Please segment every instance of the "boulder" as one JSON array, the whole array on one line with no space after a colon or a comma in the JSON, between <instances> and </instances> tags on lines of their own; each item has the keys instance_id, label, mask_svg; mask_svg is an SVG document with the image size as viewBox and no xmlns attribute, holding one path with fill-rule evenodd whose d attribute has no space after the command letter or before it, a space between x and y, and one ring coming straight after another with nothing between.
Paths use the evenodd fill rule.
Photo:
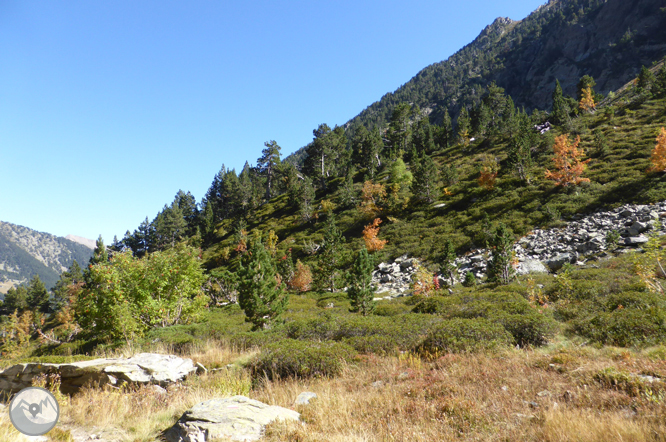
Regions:
<instances>
[{"instance_id":1,"label":"boulder","mask_svg":"<svg viewBox=\"0 0 666 442\"><path fill-rule=\"evenodd\" d=\"M106 358L62 364L34 363L28 363L18 364L10 367L0 373L0 391L15 392L32 385L32 378L42 374L58 374L62 380L60 390L64 393L74 393L85 385L97 385L102 386L108 384L114 385L124 382L135 384L154 384L164 386L171 383L179 381L198 370L191 360L171 355L142 353L129 358Z\"/></svg>"},{"instance_id":2,"label":"boulder","mask_svg":"<svg viewBox=\"0 0 666 442\"><path fill-rule=\"evenodd\" d=\"M532 259L528 259L519 263L515 273L522 275L530 273L548 273L548 269L543 263L538 260Z\"/></svg>"},{"instance_id":3,"label":"boulder","mask_svg":"<svg viewBox=\"0 0 666 442\"><path fill-rule=\"evenodd\" d=\"M200 403L184 413L177 423L163 434L167 442L205 442L212 439L219 439L237 441L255 441L260 439L266 426L276 420L299 420L300 414L293 410L277 406L273 406L242 396L232 396L234 397L214 399Z\"/></svg>"},{"instance_id":4,"label":"boulder","mask_svg":"<svg viewBox=\"0 0 666 442\"><path fill-rule=\"evenodd\" d=\"M312 392L301 392L297 397L295 401L295 405L309 405L311 400L317 398L317 394Z\"/></svg>"},{"instance_id":5,"label":"boulder","mask_svg":"<svg viewBox=\"0 0 666 442\"><path fill-rule=\"evenodd\" d=\"M630 246L636 246L644 244L648 242L649 240L647 237L643 236L640 236L636 237L631 237L625 238L624 243L625 245Z\"/></svg>"},{"instance_id":6,"label":"boulder","mask_svg":"<svg viewBox=\"0 0 666 442\"><path fill-rule=\"evenodd\" d=\"M553 258L546 261L546 265L550 268L551 271L556 271L562 268L565 263L575 263L577 260L577 256L571 253L563 253L558 255Z\"/></svg>"}]
</instances>

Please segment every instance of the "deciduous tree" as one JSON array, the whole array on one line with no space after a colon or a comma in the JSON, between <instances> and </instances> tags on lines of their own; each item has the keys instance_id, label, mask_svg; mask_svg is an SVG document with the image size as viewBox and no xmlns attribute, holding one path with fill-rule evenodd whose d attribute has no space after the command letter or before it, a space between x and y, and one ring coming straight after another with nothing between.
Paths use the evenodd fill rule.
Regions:
<instances>
[{"instance_id":1,"label":"deciduous tree","mask_svg":"<svg viewBox=\"0 0 666 442\"><path fill-rule=\"evenodd\" d=\"M369 252L373 252L378 251L383 249L388 240L382 240L377 238L379 231L379 224L382 222L380 218L376 218L371 224L365 226L363 232L363 237L366 247Z\"/></svg>"},{"instance_id":2,"label":"deciduous tree","mask_svg":"<svg viewBox=\"0 0 666 442\"><path fill-rule=\"evenodd\" d=\"M583 151L578 148L580 141L580 136L577 136L575 142L570 143L568 135L564 134L555 138L555 142L553 147L555 155L553 159L555 167L555 171L546 170L545 177L554 181L556 185L561 186L577 185L583 182L589 182L589 178L583 178L582 176L590 159L582 161Z\"/></svg>"},{"instance_id":3,"label":"deciduous tree","mask_svg":"<svg viewBox=\"0 0 666 442\"><path fill-rule=\"evenodd\" d=\"M656 139L657 142L652 152L651 159L652 166L648 170L648 172L662 172L666 171L666 129L662 127L659 134Z\"/></svg>"}]
</instances>

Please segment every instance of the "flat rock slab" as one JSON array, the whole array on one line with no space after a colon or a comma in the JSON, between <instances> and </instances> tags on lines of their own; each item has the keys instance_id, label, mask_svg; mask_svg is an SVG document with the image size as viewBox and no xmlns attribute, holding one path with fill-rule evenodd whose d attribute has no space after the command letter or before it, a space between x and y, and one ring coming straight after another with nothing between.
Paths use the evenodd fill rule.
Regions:
<instances>
[{"instance_id":1,"label":"flat rock slab","mask_svg":"<svg viewBox=\"0 0 666 442\"><path fill-rule=\"evenodd\" d=\"M200 403L184 413L177 423L163 434L167 442L203 442L213 439L227 439L235 441L255 441L260 439L266 426L276 420L299 420L300 414L293 410L277 406L273 406L242 396L234 396L234 397L215 399Z\"/></svg>"},{"instance_id":2,"label":"flat rock slab","mask_svg":"<svg viewBox=\"0 0 666 442\"><path fill-rule=\"evenodd\" d=\"M30 386L34 377L44 374L58 374L61 379L61 392L66 393L74 393L87 384L104 385L108 384L115 385L122 382L137 384L151 384L164 385L179 381L198 370L191 360L182 358L172 355L166 355L147 353L142 353L129 358L108 358L61 364L37 363L28 363L18 364L10 367L0 373L0 391L14 392Z\"/></svg>"}]
</instances>

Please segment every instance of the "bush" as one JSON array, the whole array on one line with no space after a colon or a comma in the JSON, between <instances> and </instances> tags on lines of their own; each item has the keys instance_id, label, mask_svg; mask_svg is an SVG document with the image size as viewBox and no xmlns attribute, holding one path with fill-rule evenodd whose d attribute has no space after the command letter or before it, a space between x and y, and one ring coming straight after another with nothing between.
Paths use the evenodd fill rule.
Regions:
<instances>
[{"instance_id":1,"label":"bush","mask_svg":"<svg viewBox=\"0 0 666 442\"><path fill-rule=\"evenodd\" d=\"M325 314L313 319L293 321L285 325L288 338L303 340L325 341L329 340L340 341L357 337L380 336L389 340L396 347L403 350L411 349L420 342L434 324L441 322L441 319L430 315L411 314L397 315L387 317L377 316L360 317L356 316L337 316L329 314Z\"/></svg>"},{"instance_id":2,"label":"bush","mask_svg":"<svg viewBox=\"0 0 666 442\"><path fill-rule=\"evenodd\" d=\"M374 314L378 316L394 316L409 313L410 309L408 306L401 302L392 301L378 304L375 309Z\"/></svg>"},{"instance_id":3,"label":"bush","mask_svg":"<svg viewBox=\"0 0 666 442\"><path fill-rule=\"evenodd\" d=\"M539 346L544 345L557 329L557 325L553 319L535 310L521 295L511 292L482 292L471 295L462 295L424 299L414 306L414 312L440 315L446 319L453 319L460 318L467 319L482 318L501 324L505 330L511 333L516 343L522 346L529 345Z\"/></svg>"},{"instance_id":4,"label":"bush","mask_svg":"<svg viewBox=\"0 0 666 442\"><path fill-rule=\"evenodd\" d=\"M431 355L440 352L472 352L488 350L509 346L513 341L511 336L502 325L487 320L483 318L467 319L456 318L442 322L434 327L420 346L420 351Z\"/></svg>"},{"instance_id":5,"label":"bush","mask_svg":"<svg viewBox=\"0 0 666 442\"><path fill-rule=\"evenodd\" d=\"M619 308L610 312L602 312L574 321L571 329L576 333L605 345L614 345L624 347L657 345L666 341L666 314L663 309L651 307L647 309Z\"/></svg>"},{"instance_id":6,"label":"bush","mask_svg":"<svg viewBox=\"0 0 666 442\"><path fill-rule=\"evenodd\" d=\"M531 310L520 314L512 314L504 312L500 312L490 315L489 319L502 325L513 337L516 343L522 347L527 346L541 346L547 344L549 340L555 333L557 329L557 323L551 318L535 310Z\"/></svg>"},{"instance_id":7,"label":"bush","mask_svg":"<svg viewBox=\"0 0 666 442\"><path fill-rule=\"evenodd\" d=\"M303 342L287 339L266 346L251 367L254 376L261 376L265 375L271 379L290 378L302 378L328 376L334 376L340 373L345 363L352 360L355 355L354 349L346 344L334 342Z\"/></svg>"},{"instance_id":8,"label":"bush","mask_svg":"<svg viewBox=\"0 0 666 442\"><path fill-rule=\"evenodd\" d=\"M361 354L369 354L373 353L382 356L395 354L398 350L398 346L390 336L378 335L372 335L368 336L359 336L345 339L343 342L349 345Z\"/></svg>"}]
</instances>

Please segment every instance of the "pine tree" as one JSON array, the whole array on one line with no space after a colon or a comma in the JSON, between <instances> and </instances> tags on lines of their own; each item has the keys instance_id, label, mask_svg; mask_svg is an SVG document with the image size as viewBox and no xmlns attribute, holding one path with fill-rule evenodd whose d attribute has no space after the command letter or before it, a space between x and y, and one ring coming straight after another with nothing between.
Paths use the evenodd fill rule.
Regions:
<instances>
[{"instance_id":1,"label":"pine tree","mask_svg":"<svg viewBox=\"0 0 666 442\"><path fill-rule=\"evenodd\" d=\"M646 91L651 91L656 79L654 74L646 67L642 66L641 70L637 78L636 83L639 92Z\"/></svg>"},{"instance_id":2,"label":"pine tree","mask_svg":"<svg viewBox=\"0 0 666 442\"><path fill-rule=\"evenodd\" d=\"M666 62L663 63L656 76L652 89L654 95L658 97L663 97L666 93Z\"/></svg>"},{"instance_id":3,"label":"pine tree","mask_svg":"<svg viewBox=\"0 0 666 442\"><path fill-rule=\"evenodd\" d=\"M255 241L251 247L246 262L242 264L239 272L238 299L239 305L246 315L246 321L251 322L255 329L267 329L286 309L288 302L288 295L284 290L283 284L278 281L278 274L268 252L260 241Z\"/></svg>"},{"instance_id":4,"label":"pine tree","mask_svg":"<svg viewBox=\"0 0 666 442\"><path fill-rule=\"evenodd\" d=\"M585 76L581 77L577 85L577 102L581 102L585 95L585 90L589 88L590 94L594 99L594 94L593 89L596 85L596 81L592 77L588 75L583 75Z\"/></svg>"},{"instance_id":5,"label":"pine tree","mask_svg":"<svg viewBox=\"0 0 666 442\"><path fill-rule=\"evenodd\" d=\"M441 137L440 140L440 147L445 148L453 144L453 130L452 121L447 108L445 111L442 122L442 126L440 130Z\"/></svg>"},{"instance_id":6,"label":"pine tree","mask_svg":"<svg viewBox=\"0 0 666 442\"><path fill-rule=\"evenodd\" d=\"M463 106L458 117L456 128L457 135L460 143L465 147L469 146L470 140L471 122L467 108Z\"/></svg>"},{"instance_id":7,"label":"pine tree","mask_svg":"<svg viewBox=\"0 0 666 442\"><path fill-rule=\"evenodd\" d=\"M280 164L280 153L281 147L273 140L264 143L266 148L262 152L262 156L257 161L257 167L260 173L266 177L266 192L265 199L268 200L273 196L273 182Z\"/></svg>"},{"instance_id":8,"label":"pine tree","mask_svg":"<svg viewBox=\"0 0 666 442\"><path fill-rule=\"evenodd\" d=\"M492 282L497 282L501 284L508 284L514 276L514 271L512 265L513 252L512 249L515 239L511 230L501 222L493 234L490 244L492 251L492 257L488 264L488 279Z\"/></svg>"},{"instance_id":9,"label":"pine tree","mask_svg":"<svg viewBox=\"0 0 666 442\"><path fill-rule=\"evenodd\" d=\"M34 311L39 311L43 313L49 313L49 294L44 284L37 274L31 280L28 286L27 299L28 308Z\"/></svg>"},{"instance_id":10,"label":"pine tree","mask_svg":"<svg viewBox=\"0 0 666 442\"><path fill-rule=\"evenodd\" d=\"M554 91L552 95L552 116L555 124L562 125L566 123L569 119L569 107L566 102L564 98L562 89L558 79L556 81L556 86Z\"/></svg>"},{"instance_id":11,"label":"pine tree","mask_svg":"<svg viewBox=\"0 0 666 442\"><path fill-rule=\"evenodd\" d=\"M372 272L374 268L374 260L363 247L358 253L354 261L350 272L347 278L348 287L347 292L351 306L350 310L353 312L359 312L364 316L366 316L374 311L375 306L374 297L375 288L372 284Z\"/></svg>"},{"instance_id":12,"label":"pine tree","mask_svg":"<svg viewBox=\"0 0 666 442\"><path fill-rule=\"evenodd\" d=\"M16 311L20 314L21 313L28 308L28 295L27 288L23 285L18 286L10 288L5 295L2 307L4 314L9 315Z\"/></svg>"},{"instance_id":13,"label":"pine tree","mask_svg":"<svg viewBox=\"0 0 666 442\"><path fill-rule=\"evenodd\" d=\"M435 146L432 128L427 118L423 118L414 125L414 127L412 138L412 149L418 155L423 153L430 154L435 150Z\"/></svg>"},{"instance_id":14,"label":"pine tree","mask_svg":"<svg viewBox=\"0 0 666 442\"><path fill-rule=\"evenodd\" d=\"M395 159L399 157L401 152L406 152L411 138L410 116L412 112L411 106L407 103L400 103L394 107L387 132L387 137L390 143L389 156L391 159Z\"/></svg>"},{"instance_id":15,"label":"pine tree","mask_svg":"<svg viewBox=\"0 0 666 442\"><path fill-rule=\"evenodd\" d=\"M338 285L340 272L339 269L344 259L343 250L342 246L345 240L341 232L337 226L334 214L330 211L326 218L326 223L324 231L324 240L319 253L319 257L317 277L318 277L320 286L333 292L335 291Z\"/></svg>"},{"instance_id":16,"label":"pine tree","mask_svg":"<svg viewBox=\"0 0 666 442\"><path fill-rule=\"evenodd\" d=\"M453 286L455 282L455 274L456 270L455 261L457 257L455 249L453 245L450 240L446 239L444 241L444 249L438 259L439 263L439 271L448 281L450 286Z\"/></svg>"},{"instance_id":17,"label":"pine tree","mask_svg":"<svg viewBox=\"0 0 666 442\"><path fill-rule=\"evenodd\" d=\"M77 261L73 261L68 270L62 273L52 290L53 296L51 303L51 310L55 312L60 311L67 303L70 297L69 288L70 286L84 281L83 277L83 273Z\"/></svg>"},{"instance_id":18,"label":"pine tree","mask_svg":"<svg viewBox=\"0 0 666 442\"><path fill-rule=\"evenodd\" d=\"M421 202L430 204L436 200L439 195L438 182L438 171L435 163L430 156L424 154L418 158L412 168L413 180L411 186L411 190L416 200Z\"/></svg>"}]
</instances>

